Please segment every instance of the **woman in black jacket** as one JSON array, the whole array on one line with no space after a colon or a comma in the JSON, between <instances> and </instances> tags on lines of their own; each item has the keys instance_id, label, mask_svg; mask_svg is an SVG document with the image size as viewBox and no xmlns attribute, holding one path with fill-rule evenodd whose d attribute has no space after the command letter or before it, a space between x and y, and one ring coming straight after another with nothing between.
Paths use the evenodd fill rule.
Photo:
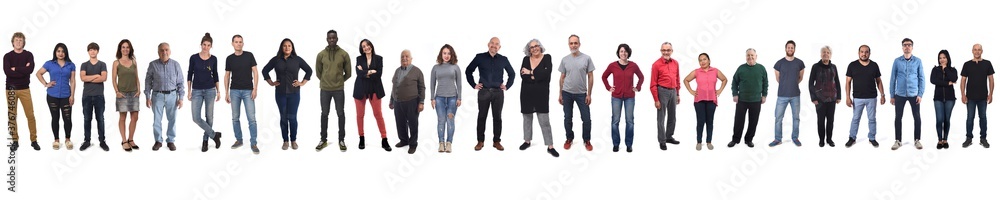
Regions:
<instances>
[{"instance_id":1,"label":"woman in black jacket","mask_svg":"<svg viewBox=\"0 0 1000 200\"><path fill-rule=\"evenodd\" d=\"M930 81L935 87L933 100L936 113L936 121L935 126L939 141L936 146L937 149L948 148L947 138L950 130L950 119L956 99L954 85L957 82L958 76L957 70L951 66L951 59L948 50L941 50L938 55L939 66L935 66L930 73Z\"/></svg>"},{"instance_id":2,"label":"woman in black jacket","mask_svg":"<svg viewBox=\"0 0 1000 200\"><path fill-rule=\"evenodd\" d=\"M518 149L523 150L528 148L532 139L533 121L533 114L537 115L541 130L542 130L544 143L547 147L547 152L555 157L559 157L558 152L554 149L550 123L548 115L549 111L549 88L552 70L552 60L550 55L544 53L545 49L537 39L533 39L525 46L524 50L525 56L522 61L520 72L522 79L522 87L520 95L521 110L524 120L524 137L525 141Z\"/></svg>"},{"instance_id":3,"label":"woman in black jacket","mask_svg":"<svg viewBox=\"0 0 1000 200\"><path fill-rule=\"evenodd\" d=\"M365 103L366 99L370 103L382 138L381 145L385 151L391 151L386 135L386 130L381 109L381 100L385 95L381 79L383 72L383 60L381 56L375 54L373 45L368 39L364 39L360 42L359 49L361 55L356 57L356 63L358 64L355 68L357 74L355 83L353 96L355 100L357 115L357 120L358 132L360 136L359 149L365 149L364 125Z\"/></svg>"}]
</instances>

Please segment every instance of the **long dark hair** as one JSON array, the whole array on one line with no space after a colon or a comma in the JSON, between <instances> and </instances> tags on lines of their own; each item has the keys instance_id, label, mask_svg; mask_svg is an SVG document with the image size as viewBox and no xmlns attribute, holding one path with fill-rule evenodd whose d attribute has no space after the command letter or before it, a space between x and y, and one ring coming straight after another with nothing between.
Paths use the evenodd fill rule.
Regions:
<instances>
[{"instance_id":1,"label":"long dark hair","mask_svg":"<svg viewBox=\"0 0 1000 200\"><path fill-rule=\"evenodd\" d=\"M941 50L938 55L939 57L942 54L944 54L947 61L946 62L945 67L952 67L952 61L950 55L950 53L946 50Z\"/></svg>"},{"instance_id":2,"label":"long dark hair","mask_svg":"<svg viewBox=\"0 0 1000 200\"><path fill-rule=\"evenodd\" d=\"M371 41L367 39L363 39L359 44L359 51L360 55L365 55L364 51L363 50L363 46L361 46L365 43L368 43L369 47L370 45L372 55L376 55L374 46L371 42Z\"/></svg>"},{"instance_id":3,"label":"long dark hair","mask_svg":"<svg viewBox=\"0 0 1000 200\"><path fill-rule=\"evenodd\" d=\"M283 43L287 42L285 41L289 42L292 48L290 55L290 57L294 57L297 56L295 49L294 42L288 38L285 38L279 43L279 47L276 56L279 57L283 58L284 56L283 49L282 51L283 45Z\"/></svg>"},{"instance_id":4,"label":"long dark hair","mask_svg":"<svg viewBox=\"0 0 1000 200\"><path fill-rule=\"evenodd\" d=\"M122 39L124 40L121 40L116 49L116 57L117 59L121 59L123 57L121 49L122 45L127 43L129 47L129 53L127 56L127 58L135 60L134 51L134 47L131 42L127 39Z\"/></svg>"},{"instance_id":5,"label":"long dark hair","mask_svg":"<svg viewBox=\"0 0 1000 200\"><path fill-rule=\"evenodd\" d=\"M58 59L56 55L57 52L60 48L63 49L64 53L64 59L67 63L71 63L70 57L68 53L68 49L66 45L63 43L58 43L55 47L52 54L52 60L50 61L58 61Z\"/></svg>"}]
</instances>

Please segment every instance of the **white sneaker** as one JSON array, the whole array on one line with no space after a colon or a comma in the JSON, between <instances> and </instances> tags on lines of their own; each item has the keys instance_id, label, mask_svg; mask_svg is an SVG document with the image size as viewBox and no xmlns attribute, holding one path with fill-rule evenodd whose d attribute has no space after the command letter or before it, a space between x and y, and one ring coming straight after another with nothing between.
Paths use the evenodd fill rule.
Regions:
<instances>
[{"instance_id":1,"label":"white sneaker","mask_svg":"<svg viewBox=\"0 0 1000 200\"><path fill-rule=\"evenodd\" d=\"M440 153L445 152L445 143L443 142L439 142L439 146L438 151Z\"/></svg>"},{"instance_id":2,"label":"white sneaker","mask_svg":"<svg viewBox=\"0 0 1000 200\"><path fill-rule=\"evenodd\" d=\"M57 140L58 141L54 141L52 145L53 149L55 150L59 150L61 145L59 141Z\"/></svg>"},{"instance_id":3,"label":"white sneaker","mask_svg":"<svg viewBox=\"0 0 1000 200\"><path fill-rule=\"evenodd\" d=\"M923 148L922 143L921 145L920 140L915 140L914 145L918 150L919 150Z\"/></svg>"},{"instance_id":4,"label":"white sneaker","mask_svg":"<svg viewBox=\"0 0 1000 200\"><path fill-rule=\"evenodd\" d=\"M696 150L700 151L702 148L702 143L697 143L696 146Z\"/></svg>"},{"instance_id":5,"label":"white sneaker","mask_svg":"<svg viewBox=\"0 0 1000 200\"><path fill-rule=\"evenodd\" d=\"M708 150L713 150L714 148L714 147L711 143L707 143L707 146Z\"/></svg>"},{"instance_id":6,"label":"white sneaker","mask_svg":"<svg viewBox=\"0 0 1000 200\"><path fill-rule=\"evenodd\" d=\"M65 145L68 151L69 150L73 150L74 146L70 139L66 139L65 144Z\"/></svg>"},{"instance_id":7,"label":"white sneaker","mask_svg":"<svg viewBox=\"0 0 1000 200\"><path fill-rule=\"evenodd\" d=\"M892 144L891 150L896 150L901 147L901 142L898 140L896 140L893 145Z\"/></svg>"}]
</instances>

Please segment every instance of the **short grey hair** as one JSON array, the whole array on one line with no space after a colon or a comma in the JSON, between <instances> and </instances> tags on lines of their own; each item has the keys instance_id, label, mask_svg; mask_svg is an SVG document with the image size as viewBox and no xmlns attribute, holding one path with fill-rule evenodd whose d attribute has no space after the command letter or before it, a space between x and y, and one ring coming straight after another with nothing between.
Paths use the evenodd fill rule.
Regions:
<instances>
[{"instance_id":1,"label":"short grey hair","mask_svg":"<svg viewBox=\"0 0 1000 200\"><path fill-rule=\"evenodd\" d=\"M753 51L755 54L756 52L757 51L753 48L749 48L746 50L746 52Z\"/></svg>"},{"instance_id":2,"label":"short grey hair","mask_svg":"<svg viewBox=\"0 0 1000 200\"><path fill-rule=\"evenodd\" d=\"M660 45L662 46L663 45L671 45L672 47L672 43L668 42L664 42Z\"/></svg>"},{"instance_id":3,"label":"short grey hair","mask_svg":"<svg viewBox=\"0 0 1000 200\"><path fill-rule=\"evenodd\" d=\"M531 56L531 54L530 50L531 46L530 43L532 42L536 42L538 45L540 49L540 53L544 54L545 52L545 48L542 44L538 39L531 39L526 45L523 50L526 57L527 56Z\"/></svg>"},{"instance_id":4,"label":"short grey hair","mask_svg":"<svg viewBox=\"0 0 1000 200\"><path fill-rule=\"evenodd\" d=\"M827 45L828 46L823 46L821 49L821 53L823 50L830 51L832 54L832 50L831 47Z\"/></svg>"}]
</instances>

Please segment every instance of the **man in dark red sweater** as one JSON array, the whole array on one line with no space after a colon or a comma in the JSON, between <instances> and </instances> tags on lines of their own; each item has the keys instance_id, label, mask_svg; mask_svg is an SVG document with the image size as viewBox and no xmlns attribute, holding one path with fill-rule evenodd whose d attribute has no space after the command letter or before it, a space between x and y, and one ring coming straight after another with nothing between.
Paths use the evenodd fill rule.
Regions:
<instances>
[{"instance_id":1,"label":"man in dark red sweater","mask_svg":"<svg viewBox=\"0 0 1000 200\"><path fill-rule=\"evenodd\" d=\"M15 32L11 41L14 49L10 52L6 53L3 58L3 67L6 78L6 90L8 110L8 120L9 133L13 140L10 147L12 151L16 151L19 146L19 140L17 130L17 113L16 109L18 101L23 102L23 107L28 123L29 128L31 145L34 150L40 150L40 146L37 143L37 133L35 123L35 118L33 112L33 106L29 86L29 81L35 65L32 53L24 49L25 43L25 38L24 34L20 32Z\"/></svg>"}]
</instances>

